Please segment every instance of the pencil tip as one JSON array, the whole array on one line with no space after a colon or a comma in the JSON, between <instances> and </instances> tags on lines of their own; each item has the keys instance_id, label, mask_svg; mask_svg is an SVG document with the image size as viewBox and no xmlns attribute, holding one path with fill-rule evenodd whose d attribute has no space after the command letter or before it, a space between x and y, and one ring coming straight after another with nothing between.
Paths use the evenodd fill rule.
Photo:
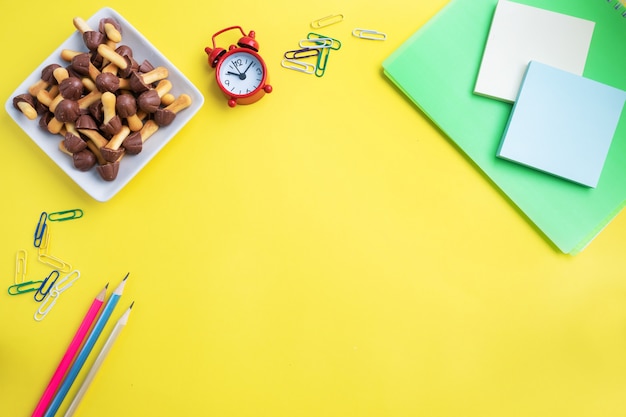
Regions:
<instances>
[{"instance_id":1,"label":"pencil tip","mask_svg":"<svg viewBox=\"0 0 626 417\"><path fill-rule=\"evenodd\" d=\"M107 289L108 289L109 284L108 281L104 288Z\"/></svg>"},{"instance_id":2,"label":"pencil tip","mask_svg":"<svg viewBox=\"0 0 626 417\"><path fill-rule=\"evenodd\" d=\"M134 301L130 304L129 309L132 309L134 305L135 302Z\"/></svg>"},{"instance_id":3,"label":"pencil tip","mask_svg":"<svg viewBox=\"0 0 626 417\"><path fill-rule=\"evenodd\" d=\"M123 281L124 281L128 278L129 274L129 271L124 278Z\"/></svg>"}]
</instances>

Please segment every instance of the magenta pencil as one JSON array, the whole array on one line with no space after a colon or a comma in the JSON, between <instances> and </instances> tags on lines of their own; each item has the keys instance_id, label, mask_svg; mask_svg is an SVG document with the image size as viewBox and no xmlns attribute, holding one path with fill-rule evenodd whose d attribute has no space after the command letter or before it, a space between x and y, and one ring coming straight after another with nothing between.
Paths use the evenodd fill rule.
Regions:
<instances>
[{"instance_id":1,"label":"magenta pencil","mask_svg":"<svg viewBox=\"0 0 626 417\"><path fill-rule=\"evenodd\" d=\"M43 416L62 380L70 366L77 352L84 341L104 302L106 292L107 284L96 297L91 305L68 347L64 355L44 392L31 417L39 417Z\"/></svg>"}]
</instances>

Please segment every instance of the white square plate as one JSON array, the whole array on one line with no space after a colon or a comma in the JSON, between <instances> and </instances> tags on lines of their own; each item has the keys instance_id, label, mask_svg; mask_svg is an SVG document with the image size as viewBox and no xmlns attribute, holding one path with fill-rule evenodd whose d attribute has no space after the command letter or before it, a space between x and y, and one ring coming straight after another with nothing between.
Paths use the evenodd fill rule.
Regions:
<instances>
[{"instance_id":1,"label":"white square plate","mask_svg":"<svg viewBox=\"0 0 626 417\"><path fill-rule=\"evenodd\" d=\"M133 51L133 56L138 63L148 60L154 67L163 66L167 68L169 73L168 78L172 84L171 93L176 96L185 93L192 97L192 104L187 108L179 112L174 120L170 125L159 128L144 144L142 151L136 155L127 155L120 161L118 176L114 181L103 181L95 168L83 173L75 168L71 157L61 152L58 147L62 137L48 132L39 126L39 118L30 120L13 106L13 97L28 92L29 87L36 83L41 77L42 69L53 62L65 67L69 64L61 59L61 51L65 49L87 52L80 32L76 31L33 71L17 88L8 99L4 108L14 120L35 143L73 180L95 200L104 202L110 199L126 185L177 133L195 114L203 106L204 98L200 92L181 72L123 17L112 8L102 8L85 22L96 31L102 18L112 18L118 21L122 28L122 41L118 44L129 46ZM72 25L72 16L68 21L68 25Z\"/></svg>"}]
</instances>

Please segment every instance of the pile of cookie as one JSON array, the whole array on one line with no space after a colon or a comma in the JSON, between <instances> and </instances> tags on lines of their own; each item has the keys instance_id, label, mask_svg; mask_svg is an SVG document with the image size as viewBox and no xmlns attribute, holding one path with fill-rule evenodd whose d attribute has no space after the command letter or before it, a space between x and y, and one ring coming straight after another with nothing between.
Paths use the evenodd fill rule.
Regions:
<instances>
[{"instance_id":1,"label":"pile of cookie","mask_svg":"<svg viewBox=\"0 0 626 417\"><path fill-rule=\"evenodd\" d=\"M50 64L42 69L40 79L30 87L27 92L13 97L13 105L29 119L39 119L39 126L50 133L63 136L58 148L71 157L75 168L82 171L88 171L95 167L103 180L112 181L117 177L120 162L126 154L133 155L142 151L144 142L160 128L171 124L177 113L192 105L191 97L184 93L176 97L171 93L172 83L168 80L169 70L162 66L155 67L147 60L139 61L129 46L122 44L122 27L114 18L101 18L97 29L92 29L83 19L76 17L72 22L81 35L87 51L63 50L60 57L68 65Z\"/></svg>"}]
</instances>

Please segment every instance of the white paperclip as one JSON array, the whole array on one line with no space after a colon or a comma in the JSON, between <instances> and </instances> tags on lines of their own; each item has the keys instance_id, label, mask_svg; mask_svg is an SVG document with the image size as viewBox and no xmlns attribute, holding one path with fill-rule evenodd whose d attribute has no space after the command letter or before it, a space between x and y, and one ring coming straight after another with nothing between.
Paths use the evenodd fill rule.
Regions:
<instances>
[{"instance_id":1,"label":"white paperclip","mask_svg":"<svg viewBox=\"0 0 626 417\"><path fill-rule=\"evenodd\" d=\"M294 59L284 58L280 64L285 68L290 69L308 74L313 74L315 70L316 66L310 63Z\"/></svg>"},{"instance_id":2,"label":"white paperclip","mask_svg":"<svg viewBox=\"0 0 626 417\"><path fill-rule=\"evenodd\" d=\"M34 315L34 319L37 321L40 321L44 319L55 304L57 300L57 295L53 296L52 289L46 296L37 310Z\"/></svg>"},{"instance_id":3,"label":"white paperclip","mask_svg":"<svg viewBox=\"0 0 626 417\"><path fill-rule=\"evenodd\" d=\"M359 28L355 28L352 32L352 35L362 39L377 40L381 41L386 40L386 34L378 31Z\"/></svg>"},{"instance_id":4,"label":"white paperclip","mask_svg":"<svg viewBox=\"0 0 626 417\"><path fill-rule=\"evenodd\" d=\"M332 48L334 40L331 38L314 38L312 39L303 39L299 41L299 46L302 48L317 49L328 48Z\"/></svg>"},{"instance_id":5,"label":"white paperclip","mask_svg":"<svg viewBox=\"0 0 626 417\"><path fill-rule=\"evenodd\" d=\"M57 281L54 287L59 294L67 290L80 276L80 271L76 270L73 270L64 277L58 280Z\"/></svg>"},{"instance_id":6,"label":"white paperclip","mask_svg":"<svg viewBox=\"0 0 626 417\"><path fill-rule=\"evenodd\" d=\"M37 321L43 320L54 306L55 305L60 294L67 290L80 276L80 272L77 270L73 270L55 283L54 287L50 290L35 313L33 318Z\"/></svg>"},{"instance_id":7,"label":"white paperclip","mask_svg":"<svg viewBox=\"0 0 626 417\"><path fill-rule=\"evenodd\" d=\"M316 29L331 25L340 22L344 19L344 15L342 14L336 14L332 15L329 15L311 22L311 27Z\"/></svg>"}]
</instances>

